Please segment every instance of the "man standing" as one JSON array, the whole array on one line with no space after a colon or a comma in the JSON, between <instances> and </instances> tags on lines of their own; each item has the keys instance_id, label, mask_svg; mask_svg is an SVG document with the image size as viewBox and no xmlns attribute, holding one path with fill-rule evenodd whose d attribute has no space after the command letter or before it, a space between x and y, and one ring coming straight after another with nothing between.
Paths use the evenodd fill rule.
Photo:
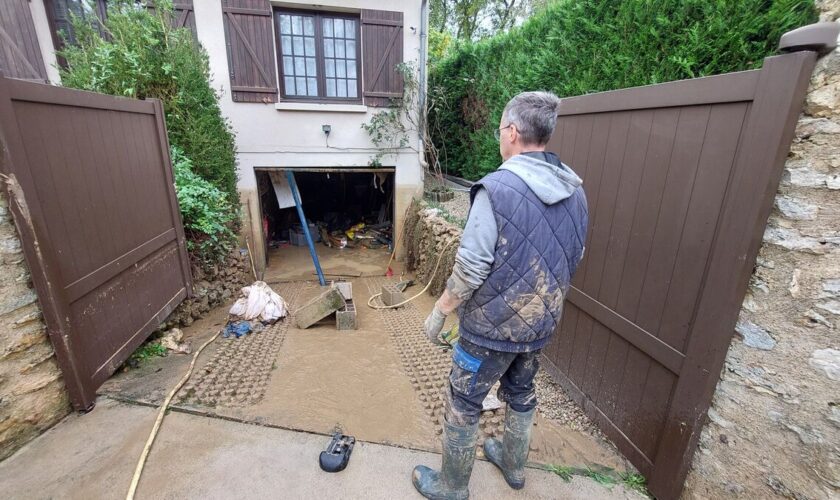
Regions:
<instances>
[{"instance_id":1,"label":"man standing","mask_svg":"<svg viewBox=\"0 0 840 500\"><path fill-rule=\"evenodd\" d=\"M581 179L554 154L544 150L555 128L559 97L547 92L524 92L512 98L505 107L496 135L504 164L471 187L471 209L447 286L424 325L430 340L437 344L446 316L458 308L460 341L455 346L445 409L442 468L439 472L424 466L415 467L412 478L415 488L430 499L468 499L468 485L473 465L482 402L496 382L500 380L499 399L507 403L503 440L487 439L484 444L485 456L501 470L507 483L516 490L523 487L536 401L533 381L538 369L538 356L560 322L563 302L575 271L583 255L588 219L587 206Z\"/></svg>"}]
</instances>

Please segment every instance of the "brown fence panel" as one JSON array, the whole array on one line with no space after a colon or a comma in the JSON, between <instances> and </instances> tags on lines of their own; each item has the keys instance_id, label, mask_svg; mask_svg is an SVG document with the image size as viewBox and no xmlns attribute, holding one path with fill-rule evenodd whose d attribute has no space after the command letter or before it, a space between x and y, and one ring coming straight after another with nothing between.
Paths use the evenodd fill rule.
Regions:
<instances>
[{"instance_id":1,"label":"brown fence panel","mask_svg":"<svg viewBox=\"0 0 840 500\"><path fill-rule=\"evenodd\" d=\"M162 108L159 100L139 101L9 79L0 76L0 138L2 142L0 168L44 315L75 408L89 409L95 401L95 390L189 293L191 280L183 230L175 194Z\"/></svg>"},{"instance_id":2,"label":"brown fence panel","mask_svg":"<svg viewBox=\"0 0 840 500\"><path fill-rule=\"evenodd\" d=\"M549 367L578 402L649 480L650 490L659 498L678 497L724 360L780 176L816 54L812 52L797 52L766 59L761 70L757 70L563 99L550 148L583 177L590 210L590 226L584 259L575 277L559 332L545 351Z\"/></svg>"}]
</instances>

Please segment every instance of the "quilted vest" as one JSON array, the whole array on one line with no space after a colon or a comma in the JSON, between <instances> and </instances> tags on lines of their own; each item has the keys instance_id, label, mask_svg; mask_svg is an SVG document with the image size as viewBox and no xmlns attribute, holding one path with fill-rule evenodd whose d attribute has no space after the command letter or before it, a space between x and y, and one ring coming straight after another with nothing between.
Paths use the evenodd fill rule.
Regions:
<instances>
[{"instance_id":1,"label":"quilted vest","mask_svg":"<svg viewBox=\"0 0 840 500\"><path fill-rule=\"evenodd\" d=\"M546 205L535 195L524 181L514 173L506 170L498 170L486 176L472 187L471 200L481 186L486 189L492 205L499 234L494 253L495 259L487 279L459 309L459 334L470 342L489 349L507 352L529 352L543 348L549 341L561 318L563 303L573 275L583 255L588 219L586 200L582 187L577 188L570 197L552 205Z\"/></svg>"}]
</instances>

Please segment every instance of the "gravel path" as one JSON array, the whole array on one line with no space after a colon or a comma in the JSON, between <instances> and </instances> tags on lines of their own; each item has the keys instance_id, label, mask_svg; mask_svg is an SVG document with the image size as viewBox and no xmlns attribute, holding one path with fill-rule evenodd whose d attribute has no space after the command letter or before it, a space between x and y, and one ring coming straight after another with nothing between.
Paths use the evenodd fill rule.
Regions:
<instances>
[{"instance_id":1,"label":"gravel path","mask_svg":"<svg viewBox=\"0 0 840 500\"><path fill-rule=\"evenodd\" d=\"M447 202L441 203L441 205L449 214L458 219L466 221L470 206L470 199L469 192L463 191L455 191L455 195L453 199Z\"/></svg>"},{"instance_id":2,"label":"gravel path","mask_svg":"<svg viewBox=\"0 0 840 500\"><path fill-rule=\"evenodd\" d=\"M535 380L535 385L538 401L538 410L543 416L559 425L600 438L604 437L597 428L585 414L581 408L569 398L561 386L553 381L550 375L541 369Z\"/></svg>"}]
</instances>

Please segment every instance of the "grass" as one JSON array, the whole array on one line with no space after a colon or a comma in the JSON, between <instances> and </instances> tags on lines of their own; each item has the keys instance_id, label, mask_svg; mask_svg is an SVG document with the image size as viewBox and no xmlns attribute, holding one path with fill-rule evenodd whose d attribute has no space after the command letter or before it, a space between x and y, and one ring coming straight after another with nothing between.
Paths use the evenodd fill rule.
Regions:
<instances>
[{"instance_id":1,"label":"grass","mask_svg":"<svg viewBox=\"0 0 840 500\"><path fill-rule=\"evenodd\" d=\"M166 348L161 345L159 341L151 341L143 344L135 350L133 354L130 356L129 361L133 361L139 364L149 360L150 359L156 357L162 357L166 356Z\"/></svg>"},{"instance_id":2,"label":"grass","mask_svg":"<svg viewBox=\"0 0 840 500\"><path fill-rule=\"evenodd\" d=\"M617 483L614 470L609 468L600 468L597 470L588 467L580 474L585 477L588 477L604 487L611 488Z\"/></svg>"},{"instance_id":3,"label":"grass","mask_svg":"<svg viewBox=\"0 0 840 500\"><path fill-rule=\"evenodd\" d=\"M626 487L648 497L652 497L647 489L646 480L641 474L634 472L628 472L620 473L609 467L597 465L592 467L575 467L552 464L544 466L544 469L557 475L566 482L570 482L573 476L586 477L607 488L610 489L615 485L621 483Z\"/></svg>"},{"instance_id":4,"label":"grass","mask_svg":"<svg viewBox=\"0 0 840 500\"><path fill-rule=\"evenodd\" d=\"M566 482L570 482L572 477L575 473L575 469L571 467L550 464L545 466L545 470L552 472L556 474L562 479Z\"/></svg>"},{"instance_id":5,"label":"grass","mask_svg":"<svg viewBox=\"0 0 840 500\"><path fill-rule=\"evenodd\" d=\"M627 472L619 474L623 483L627 488L632 489L642 494L651 497L646 485L646 479L641 474L633 472Z\"/></svg>"}]
</instances>

